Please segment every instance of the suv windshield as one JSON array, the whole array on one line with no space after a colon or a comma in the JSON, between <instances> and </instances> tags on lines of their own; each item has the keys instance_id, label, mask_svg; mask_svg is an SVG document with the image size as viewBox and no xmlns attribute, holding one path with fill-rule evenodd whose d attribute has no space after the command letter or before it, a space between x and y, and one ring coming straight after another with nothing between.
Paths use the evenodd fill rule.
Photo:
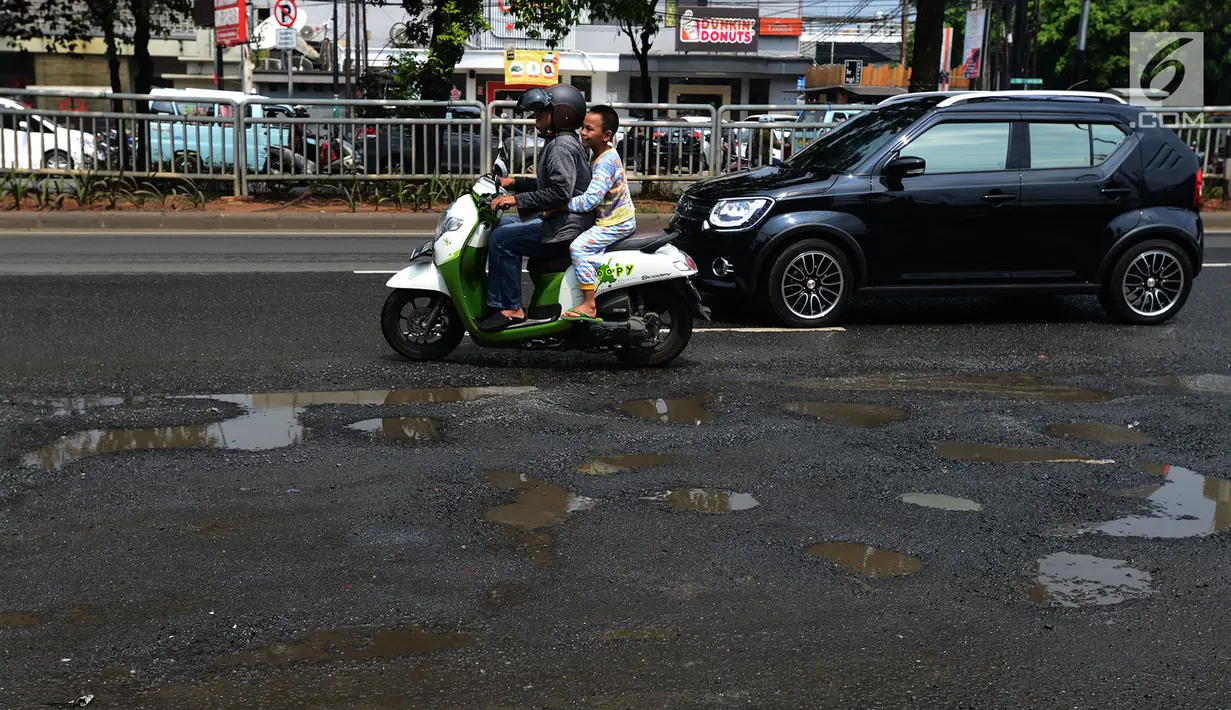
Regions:
<instances>
[{"instance_id":1,"label":"suv windshield","mask_svg":"<svg viewBox=\"0 0 1231 710\"><path fill-rule=\"evenodd\" d=\"M851 118L823 135L815 142L785 162L789 167L799 170L814 172L846 172L854 169L884 145L926 114L928 106L914 104L885 107L864 112Z\"/></svg>"}]
</instances>

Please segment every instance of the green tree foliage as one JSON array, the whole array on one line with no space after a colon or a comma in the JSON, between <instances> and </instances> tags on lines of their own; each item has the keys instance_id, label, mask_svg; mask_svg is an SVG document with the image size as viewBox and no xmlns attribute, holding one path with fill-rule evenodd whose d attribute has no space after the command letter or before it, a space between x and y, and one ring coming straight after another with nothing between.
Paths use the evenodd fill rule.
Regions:
<instances>
[{"instance_id":1,"label":"green tree foliage","mask_svg":"<svg viewBox=\"0 0 1231 710\"><path fill-rule=\"evenodd\" d=\"M1086 83L1080 88L1093 90L1129 87L1129 36L1131 32L1162 31L1204 32L1205 103L1223 105L1231 102L1231 7L1226 2L1210 3L1199 0L1100 0L1091 3L1087 31ZM1071 84L1080 20L1081 0L1041 0L1039 42L1039 71L1048 86L1064 88Z\"/></svg>"},{"instance_id":2,"label":"green tree foliage","mask_svg":"<svg viewBox=\"0 0 1231 710\"><path fill-rule=\"evenodd\" d=\"M588 10L592 18L615 22L620 31L629 39L631 50L639 65L638 85L641 101L652 101L652 85L649 70L649 52L655 37L662 27L664 18L657 10L657 0L513 0L511 9L516 17L516 24L532 36L545 38L552 47L577 24L582 13Z\"/></svg>"},{"instance_id":3,"label":"green tree foliage","mask_svg":"<svg viewBox=\"0 0 1231 710\"><path fill-rule=\"evenodd\" d=\"M406 38L412 45L427 48L427 55L413 75L410 66L403 66L396 82L405 82L399 90L410 96L431 100L449 100L453 71L463 56L466 41L476 33L487 28L483 14L484 0L402 0L402 5L410 18L407 23Z\"/></svg>"}]
</instances>

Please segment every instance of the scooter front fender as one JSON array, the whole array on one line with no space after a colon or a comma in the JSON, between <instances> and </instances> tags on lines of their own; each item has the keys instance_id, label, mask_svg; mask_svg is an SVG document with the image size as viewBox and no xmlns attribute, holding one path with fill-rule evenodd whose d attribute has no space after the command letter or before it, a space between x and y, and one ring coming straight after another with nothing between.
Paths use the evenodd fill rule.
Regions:
<instances>
[{"instance_id":1,"label":"scooter front fender","mask_svg":"<svg viewBox=\"0 0 1231 710\"><path fill-rule=\"evenodd\" d=\"M449 294L445 281L434 263L430 261L411 264L392 276L385 285L390 288L441 292L447 295Z\"/></svg>"}]
</instances>

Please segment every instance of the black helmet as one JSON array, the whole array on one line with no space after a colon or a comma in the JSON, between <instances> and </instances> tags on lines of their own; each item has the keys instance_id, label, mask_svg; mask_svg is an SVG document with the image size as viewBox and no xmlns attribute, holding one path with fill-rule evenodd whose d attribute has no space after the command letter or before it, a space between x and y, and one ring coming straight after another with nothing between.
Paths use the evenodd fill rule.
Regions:
<instances>
[{"instance_id":1,"label":"black helmet","mask_svg":"<svg viewBox=\"0 0 1231 710\"><path fill-rule=\"evenodd\" d=\"M533 88L524 92L521 96L516 107L517 111L524 114L529 113L535 113L540 110L550 107L552 103L551 98L546 90L541 88Z\"/></svg>"},{"instance_id":2,"label":"black helmet","mask_svg":"<svg viewBox=\"0 0 1231 710\"><path fill-rule=\"evenodd\" d=\"M523 112L535 112L549 107L552 112L552 128L557 131L570 131L578 129L582 125L586 111L586 102L583 94L570 84L557 84L547 89L533 88L525 91L518 101L517 110Z\"/></svg>"}]
</instances>

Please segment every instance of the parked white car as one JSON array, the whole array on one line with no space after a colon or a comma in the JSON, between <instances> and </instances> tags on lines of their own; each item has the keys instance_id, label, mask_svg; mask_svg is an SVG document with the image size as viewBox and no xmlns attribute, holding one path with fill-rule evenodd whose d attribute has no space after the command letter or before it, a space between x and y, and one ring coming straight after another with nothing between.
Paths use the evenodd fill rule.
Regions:
<instances>
[{"instance_id":1,"label":"parked white car","mask_svg":"<svg viewBox=\"0 0 1231 710\"><path fill-rule=\"evenodd\" d=\"M98 157L94 136L77 129L67 128L54 122L50 119L31 114L22 115L14 112L25 110L25 106L9 99L0 98L0 169L80 169L93 167Z\"/></svg>"}]
</instances>

